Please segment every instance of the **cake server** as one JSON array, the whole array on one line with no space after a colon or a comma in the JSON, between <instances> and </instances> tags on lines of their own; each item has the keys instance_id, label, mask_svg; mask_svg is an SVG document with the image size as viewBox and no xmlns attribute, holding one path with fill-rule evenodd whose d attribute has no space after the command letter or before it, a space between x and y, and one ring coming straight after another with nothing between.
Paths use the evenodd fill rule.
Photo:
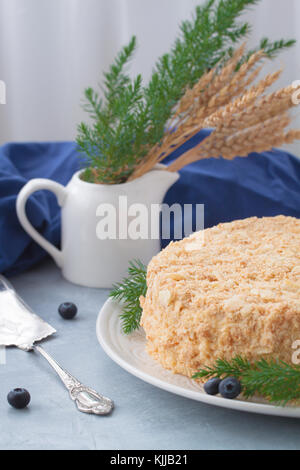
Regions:
<instances>
[{"instance_id":1,"label":"cake server","mask_svg":"<svg viewBox=\"0 0 300 470\"><path fill-rule=\"evenodd\" d=\"M40 346L35 343L54 334L56 330L34 313L19 296L5 277L0 275L0 346L16 346L24 351L29 351L33 350L39 353L44 357L57 373L69 392L71 398L76 404L79 411L92 414L101 415L109 414L113 408L113 401L99 394L90 388L83 385L74 377L65 370Z\"/></svg>"}]
</instances>

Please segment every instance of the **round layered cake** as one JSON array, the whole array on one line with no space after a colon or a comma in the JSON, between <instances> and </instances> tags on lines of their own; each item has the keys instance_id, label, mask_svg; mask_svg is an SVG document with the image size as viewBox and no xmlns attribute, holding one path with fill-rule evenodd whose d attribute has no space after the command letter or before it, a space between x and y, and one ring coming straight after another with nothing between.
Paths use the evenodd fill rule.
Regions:
<instances>
[{"instance_id":1,"label":"round layered cake","mask_svg":"<svg viewBox=\"0 0 300 470\"><path fill-rule=\"evenodd\" d=\"M293 343L300 338L300 220L291 217L280 216L271 218L252 218L219 225L195 234L179 242L173 243L153 258L148 267L147 276L147 296L140 301L143 310L141 323L146 333L148 353L167 369L190 377L202 367L213 364L217 358L230 359L237 355L242 355L251 361L263 357L280 359L290 363L294 352Z\"/></svg>"}]
</instances>

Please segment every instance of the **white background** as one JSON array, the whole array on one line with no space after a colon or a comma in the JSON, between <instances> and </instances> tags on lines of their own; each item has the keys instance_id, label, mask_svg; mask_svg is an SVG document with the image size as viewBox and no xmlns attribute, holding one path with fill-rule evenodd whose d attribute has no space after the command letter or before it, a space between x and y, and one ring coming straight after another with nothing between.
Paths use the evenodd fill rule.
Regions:
<instances>
[{"instance_id":1,"label":"white background","mask_svg":"<svg viewBox=\"0 0 300 470\"><path fill-rule=\"evenodd\" d=\"M96 86L122 44L127 42L133 33L137 35L139 47L132 66L132 73L141 72L147 80L156 58L169 49L178 31L178 24L184 19L189 17L194 8L202 0L0 0L0 79L5 81L7 86L7 105L0 105L0 143L11 141L55 140L70 140L75 138L77 124L86 117L79 106L86 86ZM278 39L282 37L299 39L299 43L293 50L280 55L279 59L267 66L274 69L284 65L285 69L280 85L300 79L299 59L300 55L300 0L261 0L260 4L245 16L253 26L250 44L256 45L262 36L267 36L272 39ZM300 143L291 148L300 155ZM300 116L297 116L297 124L300 128Z\"/></svg>"}]
</instances>

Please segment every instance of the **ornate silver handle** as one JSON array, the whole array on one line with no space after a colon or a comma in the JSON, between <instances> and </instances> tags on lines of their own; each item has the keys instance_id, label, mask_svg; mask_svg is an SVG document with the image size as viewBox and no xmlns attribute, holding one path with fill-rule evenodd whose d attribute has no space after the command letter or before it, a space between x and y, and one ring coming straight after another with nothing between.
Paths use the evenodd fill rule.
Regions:
<instances>
[{"instance_id":1,"label":"ornate silver handle","mask_svg":"<svg viewBox=\"0 0 300 470\"><path fill-rule=\"evenodd\" d=\"M92 414L101 415L105 415L110 413L114 406L113 401L106 397L99 394L92 389L83 385L75 378L61 367L42 347L36 345L32 348L39 352L44 357L57 373L68 390L71 398L76 404L79 411Z\"/></svg>"}]
</instances>

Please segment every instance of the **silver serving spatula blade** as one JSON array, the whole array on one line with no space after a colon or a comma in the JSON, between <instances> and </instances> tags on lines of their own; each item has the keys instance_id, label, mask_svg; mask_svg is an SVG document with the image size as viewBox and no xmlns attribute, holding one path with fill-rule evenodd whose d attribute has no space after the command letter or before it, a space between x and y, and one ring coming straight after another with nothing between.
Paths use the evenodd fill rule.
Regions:
<instances>
[{"instance_id":1,"label":"silver serving spatula blade","mask_svg":"<svg viewBox=\"0 0 300 470\"><path fill-rule=\"evenodd\" d=\"M109 414L112 410L114 405L112 400L83 385L74 377L65 370L42 348L34 343L48 337L56 332L56 330L34 313L20 297L6 278L0 275L0 346L16 346L25 351L33 350L38 352L44 357L57 373L68 390L71 398L76 404L79 411L92 414L101 415Z\"/></svg>"},{"instance_id":2,"label":"silver serving spatula blade","mask_svg":"<svg viewBox=\"0 0 300 470\"><path fill-rule=\"evenodd\" d=\"M39 341L51 335L57 331L34 313L17 294L9 282L2 276L0 276L0 344L3 346L16 346L24 350L30 350L33 348L34 342Z\"/></svg>"}]
</instances>

